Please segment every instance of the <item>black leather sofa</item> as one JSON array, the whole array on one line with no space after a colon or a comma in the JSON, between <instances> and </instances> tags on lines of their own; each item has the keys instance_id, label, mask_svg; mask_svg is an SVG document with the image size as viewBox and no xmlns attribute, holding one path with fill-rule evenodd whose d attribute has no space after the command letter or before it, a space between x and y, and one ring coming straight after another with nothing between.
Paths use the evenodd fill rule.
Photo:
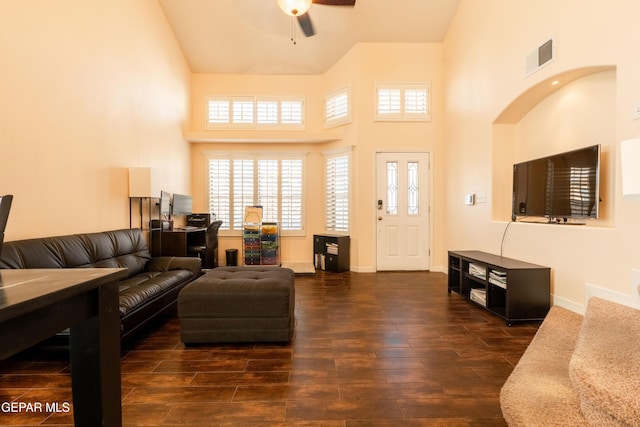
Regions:
<instances>
[{"instance_id":1,"label":"black leather sofa","mask_svg":"<svg viewBox=\"0 0 640 427\"><path fill-rule=\"evenodd\" d=\"M183 257L152 257L140 229L123 229L112 231L30 239L4 243L0 257L0 269L71 268L127 268L129 277L119 282L119 307L121 322L121 338L124 340L155 317L176 304L178 293L183 287L201 274L201 262L199 258Z\"/></svg>"}]
</instances>

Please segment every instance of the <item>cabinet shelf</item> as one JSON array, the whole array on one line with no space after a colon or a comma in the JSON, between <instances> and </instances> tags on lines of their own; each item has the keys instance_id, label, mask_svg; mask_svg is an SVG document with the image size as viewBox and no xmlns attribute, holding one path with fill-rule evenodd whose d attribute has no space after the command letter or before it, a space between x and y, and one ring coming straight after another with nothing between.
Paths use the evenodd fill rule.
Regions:
<instances>
[{"instance_id":1,"label":"cabinet shelf","mask_svg":"<svg viewBox=\"0 0 640 427\"><path fill-rule=\"evenodd\" d=\"M313 258L316 269L320 269L335 272L342 272L350 270L350 236L326 235L314 235L314 254Z\"/></svg>"},{"instance_id":2,"label":"cabinet shelf","mask_svg":"<svg viewBox=\"0 0 640 427\"><path fill-rule=\"evenodd\" d=\"M479 251L449 251L449 262L448 293L454 292L469 300L471 300L496 315L506 320L510 327L514 321L539 320L544 319L550 307L550 268L490 254ZM478 290L482 290L485 296L484 305L480 301Z\"/></svg>"}]
</instances>

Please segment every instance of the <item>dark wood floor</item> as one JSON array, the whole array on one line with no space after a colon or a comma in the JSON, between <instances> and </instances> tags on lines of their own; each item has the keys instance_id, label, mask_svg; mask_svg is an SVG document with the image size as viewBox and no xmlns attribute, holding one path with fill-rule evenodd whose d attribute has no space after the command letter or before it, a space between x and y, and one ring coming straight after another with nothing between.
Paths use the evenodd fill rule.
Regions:
<instances>
[{"instance_id":1,"label":"dark wood floor","mask_svg":"<svg viewBox=\"0 0 640 427\"><path fill-rule=\"evenodd\" d=\"M228 345L209 345L186 348L179 342L179 321L173 314L123 349L122 368L123 424L131 426L304 426L323 427L460 426L504 426L499 404L499 390L540 325L534 322L507 327L504 321L453 294L447 295L445 274L422 272L393 272L373 274L344 273L340 274L324 273L296 278L296 330L294 340L290 344ZM64 353L30 351L0 363L0 425L73 425L72 412L7 412L6 402L71 402L68 360Z\"/></svg>"}]
</instances>

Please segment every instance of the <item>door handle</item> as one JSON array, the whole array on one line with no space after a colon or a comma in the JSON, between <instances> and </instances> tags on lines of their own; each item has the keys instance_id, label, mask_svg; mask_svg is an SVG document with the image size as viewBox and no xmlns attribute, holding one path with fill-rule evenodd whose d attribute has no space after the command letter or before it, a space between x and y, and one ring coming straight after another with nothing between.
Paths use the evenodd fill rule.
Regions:
<instances>
[{"instance_id":1,"label":"door handle","mask_svg":"<svg viewBox=\"0 0 640 427\"><path fill-rule=\"evenodd\" d=\"M383 219L382 215L381 217L380 215L378 218L378 221L382 221Z\"/></svg>"},{"instance_id":2,"label":"door handle","mask_svg":"<svg viewBox=\"0 0 640 427\"><path fill-rule=\"evenodd\" d=\"M382 210L383 208L383 200L379 199L377 202L377 208L378 210Z\"/></svg>"}]
</instances>

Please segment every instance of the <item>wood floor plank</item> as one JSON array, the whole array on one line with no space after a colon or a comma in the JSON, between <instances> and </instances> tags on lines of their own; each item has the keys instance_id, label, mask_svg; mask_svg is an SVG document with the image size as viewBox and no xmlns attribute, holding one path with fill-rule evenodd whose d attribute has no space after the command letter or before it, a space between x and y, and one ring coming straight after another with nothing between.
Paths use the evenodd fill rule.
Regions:
<instances>
[{"instance_id":1,"label":"wood floor plank","mask_svg":"<svg viewBox=\"0 0 640 427\"><path fill-rule=\"evenodd\" d=\"M180 324L175 313L170 313L124 346L122 353L123 421L125 426L298 427L370 427L505 426L499 406L499 390L536 332L540 322L526 322L508 327L505 322L454 294L448 295L446 274L425 272L351 273L317 273L296 278L295 334L291 343L184 345L180 342ZM0 363L0 399L4 402L71 402L68 356L42 349L33 349ZM73 425L72 411L67 413L0 414L0 425Z\"/></svg>"}]
</instances>

